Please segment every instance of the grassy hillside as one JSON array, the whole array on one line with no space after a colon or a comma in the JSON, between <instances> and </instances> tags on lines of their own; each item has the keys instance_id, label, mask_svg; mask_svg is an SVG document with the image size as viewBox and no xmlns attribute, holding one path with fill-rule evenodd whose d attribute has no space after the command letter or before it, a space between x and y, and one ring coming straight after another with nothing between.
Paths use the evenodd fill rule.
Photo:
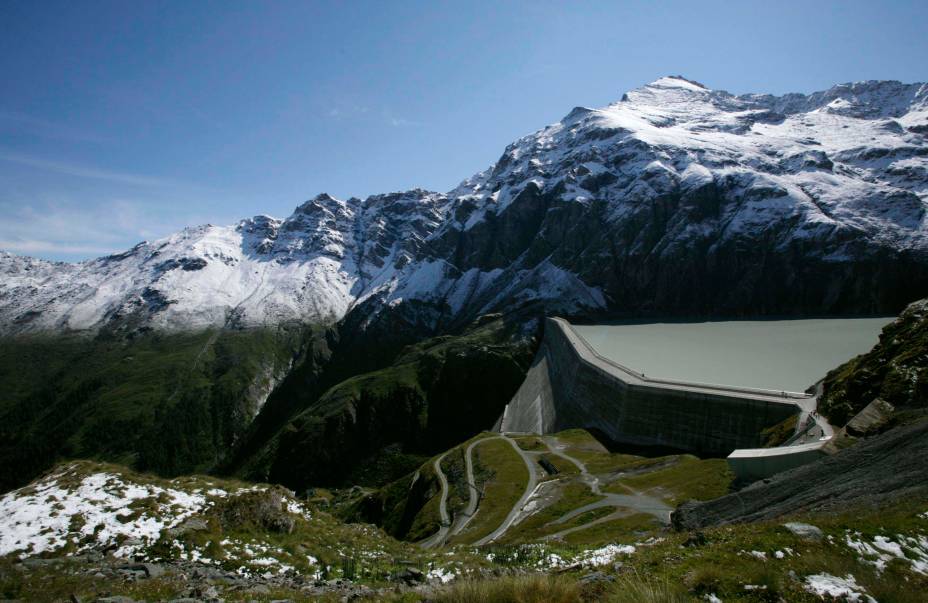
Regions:
<instances>
[{"instance_id":1,"label":"grassy hillside","mask_svg":"<svg viewBox=\"0 0 928 603\"><path fill-rule=\"evenodd\" d=\"M852 508L835 514L794 516L781 521L719 527L696 533L665 533L656 538L625 539L626 546L576 553L557 548L528 545L499 549L491 555L514 565L534 563L538 567L556 569L540 574L458 581L429 600L446 603L475 601L592 603L692 603L710 601L765 603L804 603L868 601L883 603L922 603L928 588L928 500L906 500L885 509ZM798 536L784 526L787 522L803 522L820 531L811 537Z\"/></svg>"},{"instance_id":2,"label":"grassy hillside","mask_svg":"<svg viewBox=\"0 0 928 603\"><path fill-rule=\"evenodd\" d=\"M476 513L464 529L449 542L453 543L468 543L478 541L500 526L524 492L528 478L525 464L509 443L501 439L494 438L480 443L473 448L477 490L481 493L480 500Z\"/></svg>"},{"instance_id":3,"label":"grassy hillside","mask_svg":"<svg viewBox=\"0 0 928 603\"><path fill-rule=\"evenodd\" d=\"M34 601L95 598L102 592L150 600L189 596L193 588L229 600L342 600L348 584L359 599L382 601L448 601L690 602L714 600L762 603L873 600L883 603L921 602L928 587L928 499L909 498L881 508L855 507L827 513L805 513L764 522L721 526L686 534L644 523L621 535L615 532L604 541L581 544L556 540L521 544L496 544L475 551L468 546L427 550L395 540L369 525L348 525L280 488L197 476L168 480L110 465L69 462L31 486L0 498L0 546L7 557L0 557L0 597ZM124 569L131 556L156 565L159 574L141 580ZM413 589L396 577L408 566L423 570ZM22 550L32 550L40 558L21 563L17 561ZM806 523L799 533L789 522Z\"/></svg>"},{"instance_id":4,"label":"grassy hillside","mask_svg":"<svg viewBox=\"0 0 928 603\"><path fill-rule=\"evenodd\" d=\"M514 525L497 540L501 544L547 542L573 546L601 545L646 534L660 534L667 530L670 511L685 500L706 500L727 494L734 478L724 459L699 459L688 454L652 458L609 452L585 430L575 429L552 435L512 436L512 441L529 454L539 484ZM488 439L471 447L475 486L480 495L477 511L460 532L449 535L448 545L474 543L499 527L523 493L527 480L525 464L509 443L493 433L485 433L464 442L443 454L442 469L449 484L447 507L453 523L466 506L469 494L464 465L465 452L477 440ZM438 503L442 490L432 468L435 457L426 461L413 473L370 493L341 512L347 520L375 522L396 538L419 541L438 530ZM551 475L540 466L543 458L558 472ZM612 495L621 495L602 506L596 504ZM589 505L591 509L578 513L574 511ZM590 486L595 481L598 493Z\"/></svg>"},{"instance_id":5,"label":"grassy hillside","mask_svg":"<svg viewBox=\"0 0 928 603\"><path fill-rule=\"evenodd\" d=\"M26 482L61 458L83 457L110 460L169 475L205 470L220 461L258 412L257 405L289 366L303 344L305 330L279 330L209 331L185 334L144 334L128 339L120 337L43 336L7 339L0 342L0 381L6 389L0 399L0 489L6 490Z\"/></svg>"},{"instance_id":6,"label":"grassy hillside","mask_svg":"<svg viewBox=\"0 0 928 603\"><path fill-rule=\"evenodd\" d=\"M239 476L282 483L297 490L316 485L352 485L351 479L360 477L378 486L413 470L426 458L491 426L521 383L534 352L534 323L492 316L480 321L460 335L435 337L408 347L387 367L349 378L328 389L314 402L284 423L255 453L248 456L234 472ZM363 471L370 466L382 467L382 472Z\"/></svg>"},{"instance_id":7,"label":"grassy hillside","mask_svg":"<svg viewBox=\"0 0 928 603\"><path fill-rule=\"evenodd\" d=\"M116 462L168 476L198 471L233 474L261 481L274 481L297 489L321 485L382 484L412 470L431 454L491 425L522 380L534 350L534 323L494 316L477 323L461 335L437 337L388 353L412 335L389 334L384 326L371 330L368 339L339 341L340 330L302 326L275 329L223 330L171 334L151 332L129 336L109 334L17 337L0 341L0 381L6 389L0 399L0 492L23 484L62 458L91 458ZM368 349L371 358L350 361ZM357 374L373 364L383 368Z\"/></svg>"}]
</instances>

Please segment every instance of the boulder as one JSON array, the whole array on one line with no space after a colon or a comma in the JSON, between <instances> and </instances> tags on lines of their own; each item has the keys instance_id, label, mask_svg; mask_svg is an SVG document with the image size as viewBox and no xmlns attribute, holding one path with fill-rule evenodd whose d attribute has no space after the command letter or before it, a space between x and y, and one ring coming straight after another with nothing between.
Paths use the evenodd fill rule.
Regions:
<instances>
[{"instance_id":1,"label":"boulder","mask_svg":"<svg viewBox=\"0 0 928 603\"><path fill-rule=\"evenodd\" d=\"M708 543L708 539L703 532L697 530L691 533L683 544L683 546L688 547L702 546Z\"/></svg>"},{"instance_id":2,"label":"boulder","mask_svg":"<svg viewBox=\"0 0 928 603\"><path fill-rule=\"evenodd\" d=\"M599 571L595 571L579 578L578 582L582 585L600 584L605 583L613 582L616 578Z\"/></svg>"},{"instance_id":3,"label":"boulder","mask_svg":"<svg viewBox=\"0 0 928 603\"><path fill-rule=\"evenodd\" d=\"M119 566L117 569L124 572L136 573L139 577L148 578L158 577L164 574L164 570L160 565L149 563L133 563Z\"/></svg>"},{"instance_id":4,"label":"boulder","mask_svg":"<svg viewBox=\"0 0 928 603\"><path fill-rule=\"evenodd\" d=\"M420 583L425 581L425 574L420 570L414 567L408 567L396 576L398 580L402 581L409 585Z\"/></svg>"},{"instance_id":5,"label":"boulder","mask_svg":"<svg viewBox=\"0 0 928 603\"><path fill-rule=\"evenodd\" d=\"M848 434L857 437L875 433L889 421L895 409L892 405L880 398L876 398L863 409L848 422L845 428Z\"/></svg>"},{"instance_id":6,"label":"boulder","mask_svg":"<svg viewBox=\"0 0 928 603\"><path fill-rule=\"evenodd\" d=\"M811 541L819 541L823 539L824 535L821 529L816 526L810 524L799 522L789 522L782 525L790 532L804 540Z\"/></svg>"},{"instance_id":7,"label":"boulder","mask_svg":"<svg viewBox=\"0 0 928 603\"><path fill-rule=\"evenodd\" d=\"M209 531L209 526L206 520L197 518L191 518L178 525L165 531L169 537L174 538L178 537L190 532L201 531Z\"/></svg>"}]
</instances>

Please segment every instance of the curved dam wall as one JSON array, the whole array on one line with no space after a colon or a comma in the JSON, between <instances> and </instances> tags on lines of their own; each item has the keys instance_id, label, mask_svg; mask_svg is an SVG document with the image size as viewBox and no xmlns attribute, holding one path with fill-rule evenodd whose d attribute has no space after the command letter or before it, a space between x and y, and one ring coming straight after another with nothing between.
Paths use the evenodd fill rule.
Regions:
<instances>
[{"instance_id":1,"label":"curved dam wall","mask_svg":"<svg viewBox=\"0 0 928 603\"><path fill-rule=\"evenodd\" d=\"M602 357L562 319L549 317L546 321L543 341L524 382L508 405L497 424L500 431L550 433L572 428L596 429L618 444L669 448L709 456L726 456L737 448L756 448L762 445L761 431L799 413L802 406L814 401L811 395L653 379Z\"/></svg>"}]
</instances>

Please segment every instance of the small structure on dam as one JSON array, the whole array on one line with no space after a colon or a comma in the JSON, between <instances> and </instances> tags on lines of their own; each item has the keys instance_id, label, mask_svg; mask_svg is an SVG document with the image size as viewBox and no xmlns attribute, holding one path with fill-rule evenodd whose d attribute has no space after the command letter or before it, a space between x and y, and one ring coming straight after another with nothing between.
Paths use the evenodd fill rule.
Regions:
<instances>
[{"instance_id":1,"label":"small structure on dam","mask_svg":"<svg viewBox=\"0 0 928 603\"><path fill-rule=\"evenodd\" d=\"M753 480L808 462L824 454L822 448L832 433L829 424L815 414L816 399L814 394L696 383L653 378L601 356L563 319L549 317L546 321L543 341L524 382L507 406L497 423L497 430L504 432L552 433L571 428L581 428L600 433L617 444L644 448L667 449L707 456L727 456L734 472L741 478ZM783 447L763 448L763 431L794 416L798 417L796 432Z\"/></svg>"}]
</instances>

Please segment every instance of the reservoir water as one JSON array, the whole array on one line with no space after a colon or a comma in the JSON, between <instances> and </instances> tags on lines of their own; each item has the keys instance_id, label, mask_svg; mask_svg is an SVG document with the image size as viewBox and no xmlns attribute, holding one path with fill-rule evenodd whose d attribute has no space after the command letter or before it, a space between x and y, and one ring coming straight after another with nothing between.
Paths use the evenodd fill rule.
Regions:
<instances>
[{"instance_id":1,"label":"reservoir water","mask_svg":"<svg viewBox=\"0 0 928 603\"><path fill-rule=\"evenodd\" d=\"M599 324L595 325L573 325L574 329L602 356L652 377L696 382L802 392L831 370L858 354L869 351L877 342L880 331L893 317L879 318L783 320Z\"/></svg>"}]
</instances>

